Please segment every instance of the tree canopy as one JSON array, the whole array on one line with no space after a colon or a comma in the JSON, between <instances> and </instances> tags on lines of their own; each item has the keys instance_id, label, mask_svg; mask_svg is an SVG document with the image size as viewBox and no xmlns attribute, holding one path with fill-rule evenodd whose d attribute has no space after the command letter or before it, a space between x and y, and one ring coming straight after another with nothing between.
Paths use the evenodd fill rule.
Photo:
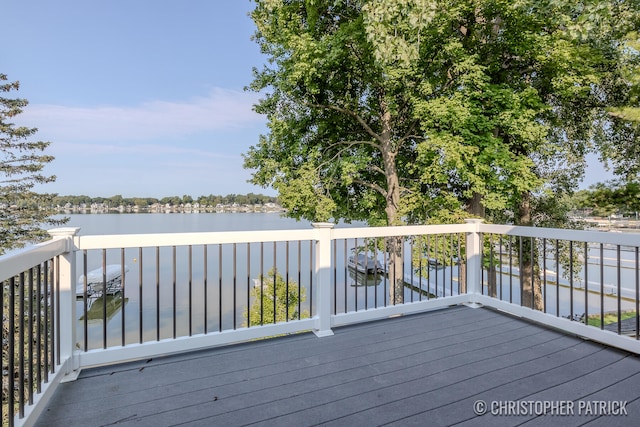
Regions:
<instances>
[{"instance_id":1,"label":"tree canopy","mask_svg":"<svg viewBox=\"0 0 640 427\"><path fill-rule=\"evenodd\" d=\"M38 240L46 235L41 226L46 225L59 225L65 221L53 218L54 211L49 209L53 195L33 191L35 185L54 181L56 177L42 173L43 167L54 159L43 153L50 143L41 141L28 141L38 129L15 125L9 120L21 113L28 103L25 99L6 97L2 95L19 89L19 82L7 82L7 76L0 73L0 254L9 249L23 246L27 243Z\"/></svg>"},{"instance_id":2,"label":"tree canopy","mask_svg":"<svg viewBox=\"0 0 640 427\"><path fill-rule=\"evenodd\" d=\"M255 39L269 59L264 68L257 70L250 88L265 94L255 110L267 116L269 130L245 156L245 167L254 169L252 182L277 189L280 200L291 216L313 220L365 220L373 225L457 220L465 214L485 215L489 211L503 219L529 225L534 219L534 198L573 189L583 173L586 151L609 147L608 154L622 152L614 140L632 134L628 119L613 112L634 104L629 71L639 55L625 40L638 27L638 1L592 0L578 3L567 0L400 0L356 1L310 0L256 0L252 17L257 27Z\"/></svg>"},{"instance_id":3,"label":"tree canopy","mask_svg":"<svg viewBox=\"0 0 640 427\"><path fill-rule=\"evenodd\" d=\"M270 269L266 276L260 275L255 281L255 285L251 290L250 294L252 301L251 305L244 314L246 319L245 326L261 325L303 319L309 317L309 311L300 307L306 300L306 291L304 287L298 286L297 282L285 280L275 267Z\"/></svg>"},{"instance_id":4,"label":"tree canopy","mask_svg":"<svg viewBox=\"0 0 640 427\"><path fill-rule=\"evenodd\" d=\"M277 189L281 203L291 216L315 221L362 220L373 226L438 222L459 222L463 217L476 216L523 225L559 225L568 219L567 210L557 202L576 187L584 172L585 154L596 149L618 165L639 166L637 151L637 129L621 111L635 106L632 77L639 54L628 42L638 26L639 0L367 0L254 0L255 39L269 63L257 70L250 88L264 94L255 111L267 116L269 130L245 155L245 167L253 169L252 183ZM387 238L388 270L397 272L390 295L403 294L401 243ZM523 253L522 281L530 285L534 272L533 257ZM523 294L534 295L533 289L523 289Z\"/></svg>"},{"instance_id":5,"label":"tree canopy","mask_svg":"<svg viewBox=\"0 0 640 427\"><path fill-rule=\"evenodd\" d=\"M52 200L53 205L63 206L67 203L74 205L98 203L105 203L111 206L126 205L135 205L141 207L146 207L158 203L176 205L191 203L195 200L201 205L231 204L236 203L241 205L248 204L255 204L278 203L277 197L270 196L259 194L249 193L247 194L229 194L225 196L209 194L208 196L203 195L199 196L195 199L190 196L183 197L177 196L168 196L160 199L152 197L125 197L118 195L107 197L92 197L85 195L73 195L55 196Z\"/></svg>"}]
</instances>

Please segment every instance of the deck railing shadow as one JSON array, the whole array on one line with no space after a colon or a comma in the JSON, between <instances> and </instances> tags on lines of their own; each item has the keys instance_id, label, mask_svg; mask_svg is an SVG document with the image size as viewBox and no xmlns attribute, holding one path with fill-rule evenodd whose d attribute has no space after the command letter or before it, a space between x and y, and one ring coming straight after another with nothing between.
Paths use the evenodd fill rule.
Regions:
<instances>
[{"instance_id":1,"label":"deck railing shadow","mask_svg":"<svg viewBox=\"0 0 640 427\"><path fill-rule=\"evenodd\" d=\"M472 219L464 224L367 228L333 228L332 224L321 223L308 230L92 236L79 236L77 227L51 230L52 240L0 259L3 305L3 373L2 410L3 424L28 424L35 422L60 382L74 380L83 368L175 353L312 330L319 337L331 335L334 327L464 304L491 307L603 343L640 354L639 327L640 271L638 234L597 232L491 225Z\"/></svg>"}]
</instances>

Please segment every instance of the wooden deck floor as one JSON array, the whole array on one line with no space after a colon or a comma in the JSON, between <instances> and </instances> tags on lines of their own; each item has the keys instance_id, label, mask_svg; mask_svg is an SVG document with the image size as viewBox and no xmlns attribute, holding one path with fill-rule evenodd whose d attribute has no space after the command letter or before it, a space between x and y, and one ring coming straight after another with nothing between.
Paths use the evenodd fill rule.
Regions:
<instances>
[{"instance_id":1,"label":"wooden deck floor","mask_svg":"<svg viewBox=\"0 0 640 427\"><path fill-rule=\"evenodd\" d=\"M38 422L38 426L215 426L258 425L281 426L333 425L337 426L418 425L506 426L511 425L640 425L640 359L636 356L548 329L484 308L457 307L418 315L407 316L334 329L335 336L319 338L312 334L303 334L126 364L85 370L75 382L62 384ZM474 402L484 400L491 410L492 402L514 401L525 402L573 402L572 415L534 415L514 415L474 414ZM601 402L625 401L626 416L598 416L586 413L588 405Z\"/></svg>"}]
</instances>

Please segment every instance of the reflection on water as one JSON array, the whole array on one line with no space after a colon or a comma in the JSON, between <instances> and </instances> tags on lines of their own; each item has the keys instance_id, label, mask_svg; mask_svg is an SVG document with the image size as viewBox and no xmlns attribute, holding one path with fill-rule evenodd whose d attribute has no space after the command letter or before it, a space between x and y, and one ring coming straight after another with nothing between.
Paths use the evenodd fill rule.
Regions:
<instances>
[{"instance_id":1,"label":"reflection on water","mask_svg":"<svg viewBox=\"0 0 640 427\"><path fill-rule=\"evenodd\" d=\"M361 271L356 271L356 269L349 267L348 272L350 283L349 281L350 286L377 286L381 284L383 279L383 273L370 274L366 274Z\"/></svg>"},{"instance_id":2,"label":"reflection on water","mask_svg":"<svg viewBox=\"0 0 640 427\"><path fill-rule=\"evenodd\" d=\"M107 321L111 320L119 310L121 310L128 300L128 298L124 298L122 292L94 298L88 298L88 309L86 318L89 323L95 323L97 322L102 323L103 318L107 318ZM80 317L80 321L84 321L85 317L83 313Z\"/></svg>"}]
</instances>

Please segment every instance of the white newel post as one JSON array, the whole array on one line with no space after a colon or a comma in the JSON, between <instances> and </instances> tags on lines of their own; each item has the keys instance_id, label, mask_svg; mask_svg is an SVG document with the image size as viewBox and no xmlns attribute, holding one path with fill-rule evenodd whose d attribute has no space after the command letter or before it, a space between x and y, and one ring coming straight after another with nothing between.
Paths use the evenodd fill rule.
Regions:
<instances>
[{"instance_id":1,"label":"white newel post","mask_svg":"<svg viewBox=\"0 0 640 427\"><path fill-rule=\"evenodd\" d=\"M331 266L331 254L332 230L335 224L329 223L311 223L316 232L315 276L316 312L317 319L315 333L319 337L323 337L333 335L331 328L331 276L330 272Z\"/></svg>"},{"instance_id":2,"label":"white newel post","mask_svg":"<svg viewBox=\"0 0 640 427\"><path fill-rule=\"evenodd\" d=\"M59 315L60 321L59 327L60 351L60 359L58 362L62 364L67 361L65 374L70 374L74 368L73 355L75 348L76 326L76 298L75 291L76 261L74 239L80 229L76 227L67 227L48 230L53 239L66 239L66 252L59 257L60 303Z\"/></svg>"},{"instance_id":3,"label":"white newel post","mask_svg":"<svg viewBox=\"0 0 640 427\"><path fill-rule=\"evenodd\" d=\"M482 219L465 219L466 223L474 225L474 230L467 233L466 240L466 248L467 266L466 273L467 293L470 299L469 305L473 307L477 306L477 300L476 296L482 294L482 286L481 282L482 272L482 238L478 228L483 221Z\"/></svg>"}]
</instances>

